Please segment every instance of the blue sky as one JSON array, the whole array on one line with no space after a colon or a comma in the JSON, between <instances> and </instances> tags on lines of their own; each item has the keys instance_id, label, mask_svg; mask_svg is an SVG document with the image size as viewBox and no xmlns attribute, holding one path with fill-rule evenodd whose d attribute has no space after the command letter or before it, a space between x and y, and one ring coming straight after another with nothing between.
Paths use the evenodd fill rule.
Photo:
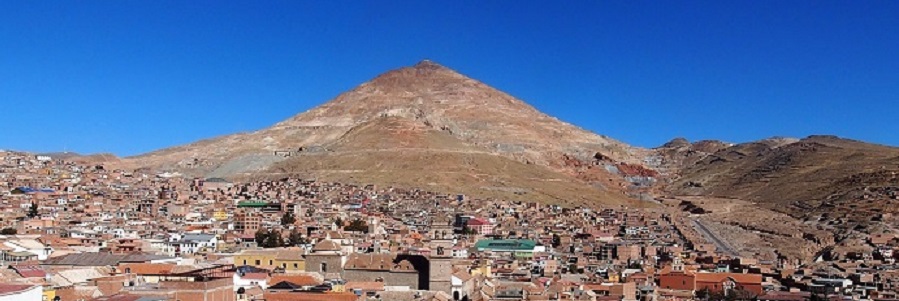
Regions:
<instances>
[{"instance_id":1,"label":"blue sky","mask_svg":"<svg viewBox=\"0 0 899 301\"><path fill-rule=\"evenodd\" d=\"M762 1L564 1L439 1L0 1L0 149L42 151L113 152L120 155L132 155L206 138L265 127L320 104L382 72L428 58L509 93L558 118L637 146L654 147L680 135L691 140L712 139L741 142L776 136L803 137L812 134L828 134L899 146L899 1Z\"/></svg>"}]
</instances>

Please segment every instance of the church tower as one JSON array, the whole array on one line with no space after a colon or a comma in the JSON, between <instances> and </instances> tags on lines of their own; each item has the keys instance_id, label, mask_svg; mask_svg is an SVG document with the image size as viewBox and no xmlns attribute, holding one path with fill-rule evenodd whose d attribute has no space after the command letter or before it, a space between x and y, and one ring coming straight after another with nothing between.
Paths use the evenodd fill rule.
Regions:
<instances>
[{"instance_id":1,"label":"church tower","mask_svg":"<svg viewBox=\"0 0 899 301\"><path fill-rule=\"evenodd\" d=\"M454 240L453 232L452 219L445 217L440 217L432 219L429 231L431 251L429 261L429 290L436 291L443 291L450 294L452 286L451 282L452 274L452 249L454 245L453 238Z\"/></svg>"},{"instance_id":2,"label":"church tower","mask_svg":"<svg viewBox=\"0 0 899 301\"><path fill-rule=\"evenodd\" d=\"M681 257L679 253L674 256L673 261L672 267L672 271L677 272L684 272L684 266Z\"/></svg>"}]
</instances>

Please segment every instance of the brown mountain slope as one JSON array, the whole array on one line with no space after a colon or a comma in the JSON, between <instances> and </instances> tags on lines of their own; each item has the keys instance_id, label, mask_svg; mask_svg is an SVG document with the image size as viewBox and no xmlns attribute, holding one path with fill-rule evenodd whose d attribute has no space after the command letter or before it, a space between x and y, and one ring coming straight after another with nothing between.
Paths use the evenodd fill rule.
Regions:
<instances>
[{"instance_id":1,"label":"brown mountain slope","mask_svg":"<svg viewBox=\"0 0 899 301\"><path fill-rule=\"evenodd\" d=\"M205 157L220 161L245 154L321 146L340 137L354 126L382 116L398 116L420 121L432 128L444 131L461 140L510 158L546 165L559 160L563 154L573 154L585 159L598 152L620 161L639 162L642 150L606 137L589 132L544 114L514 97L430 61L422 61L416 65L387 72L320 106L259 131L216 138L153 152L136 157L137 161L154 165L174 164L186 158L180 165L188 164L195 157Z\"/></svg>"},{"instance_id":2,"label":"brown mountain slope","mask_svg":"<svg viewBox=\"0 0 899 301\"><path fill-rule=\"evenodd\" d=\"M554 187L543 193L550 199L592 200L609 198L609 193L624 194L623 185L608 185L608 192L577 178L582 172L569 167L571 159L590 163L597 152L615 162L639 163L648 152L584 130L546 115L514 97L430 61L423 61L418 64L384 73L320 106L258 131L225 136L153 152L124 160L127 167L144 167L174 170L190 175L223 177L310 172L335 181L348 180L373 183L451 187L477 187L476 191L512 191L518 189L545 189L536 186ZM421 168L429 167L428 161L440 162L428 171L437 174L454 169L457 174L471 168L458 166L466 159L485 169L470 183L460 180L455 182L427 181ZM381 166L395 164L389 168L392 180L385 179L383 173L369 170L377 167L367 161L380 161ZM613 179L622 177L599 167L590 179ZM504 180L516 188L499 188ZM483 179L491 177L503 180L483 183ZM366 171L349 173L335 171L344 169ZM431 156L439 150L440 158Z\"/></svg>"},{"instance_id":3,"label":"brown mountain slope","mask_svg":"<svg viewBox=\"0 0 899 301\"><path fill-rule=\"evenodd\" d=\"M871 144L828 136L812 136L795 142L780 139L740 144L721 149L680 170L681 176L667 188L671 193L683 195L699 195L734 198L752 201L762 206L790 214L796 217L808 220L821 220L843 228L861 225L882 213L897 213L899 186L899 148Z\"/></svg>"},{"instance_id":4,"label":"brown mountain slope","mask_svg":"<svg viewBox=\"0 0 899 301\"><path fill-rule=\"evenodd\" d=\"M298 174L310 175L322 180L413 187L487 197L507 199L532 200L555 204L592 204L621 205L631 203L619 193L594 188L586 183L535 164L526 164L493 154L480 147L470 145L444 132L432 129L414 120L398 117L382 117L356 126L339 139L325 146L328 151L303 153L276 164L260 174L265 175Z\"/></svg>"}]
</instances>

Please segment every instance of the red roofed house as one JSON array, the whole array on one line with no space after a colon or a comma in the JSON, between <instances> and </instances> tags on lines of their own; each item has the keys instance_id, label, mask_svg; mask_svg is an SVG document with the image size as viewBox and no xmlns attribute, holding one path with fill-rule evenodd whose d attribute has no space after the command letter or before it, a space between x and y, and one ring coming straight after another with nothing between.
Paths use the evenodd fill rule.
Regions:
<instances>
[{"instance_id":1,"label":"red roofed house","mask_svg":"<svg viewBox=\"0 0 899 301\"><path fill-rule=\"evenodd\" d=\"M705 288L711 291L722 291L726 293L734 289L741 289L756 295L760 295L763 293L762 282L762 274L725 273L695 273L696 290L701 290Z\"/></svg>"},{"instance_id":2,"label":"red roofed house","mask_svg":"<svg viewBox=\"0 0 899 301\"><path fill-rule=\"evenodd\" d=\"M468 221L467 226L475 232L482 235L489 235L493 234L493 231L495 226L487 220L482 218L476 218Z\"/></svg>"},{"instance_id":3,"label":"red roofed house","mask_svg":"<svg viewBox=\"0 0 899 301\"><path fill-rule=\"evenodd\" d=\"M730 290L740 289L759 296L763 293L762 282L762 274L722 273L688 273L677 271L661 275L659 288L663 289L689 291L699 291L705 289L712 291L728 293Z\"/></svg>"}]
</instances>

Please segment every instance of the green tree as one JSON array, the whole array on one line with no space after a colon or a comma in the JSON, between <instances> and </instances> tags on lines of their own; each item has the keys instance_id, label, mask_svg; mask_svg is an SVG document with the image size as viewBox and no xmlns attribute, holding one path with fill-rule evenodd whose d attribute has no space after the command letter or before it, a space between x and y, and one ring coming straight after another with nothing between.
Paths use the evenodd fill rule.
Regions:
<instances>
[{"instance_id":1,"label":"green tree","mask_svg":"<svg viewBox=\"0 0 899 301\"><path fill-rule=\"evenodd\" d=\"M368 233L368 226L366 222L360 219L354 219L350 224L345 227L344 228L345 231L356 231L361 232Z\"/></svg>"},{"instance_id":2,"label":"green tree","mask_svg":"<svg viewBox=\"0 0 899 301\"><path fill-rule=\"evenodd\" d=\"M289 234L287 244L285 245L290 246L295 246L307 243L305 239L302 235L298 229L293 229Z\"/></svg>"},{"instance_id":3,"label":"green tree","mask_svg":"<svg viewBox=\"0 0 899 301\"><path fill-rule=\"evenodd\" d=\"M5 228L1 230L0 229L0 234L5 235L13 235L17 234L17 229L13 228Z\"/></svg>"},{"instance_id":4,"label":"green tree","mask_svg":"<svg viewBox=\"0 0 899 301\"><path fill-rule=\"evenodd\" d=\"M257 245L258 246L262 246L269 234L267 230L265 229L260 228L255 234L254 239Z\"/></svg>"},{"instance_id":5,"label":"green tree","mask_svg":"<svg viewBox=\"0 0 899 301\"><path fill-rule=\"evenodd\" d=\"M734 300L739 301L753 301L758 300L758 296L754 293L746 290L741 287L737 288L729 291L726 297L726 300L730 301Z\"/></svg>"},{"instance_id":6,"label":"green tree","mask_svg":"<svg viewBox=\"0 0 899 301\"><path fill-rule=\"evenodd\" d=\"M273 230L268 232L268 234L263 242L262 246L265 248L275 248L284 245L284 242L280 231L276 230Z\"/></svg>"},{"instance_id":7,"label":"green tree","mask_svg":"<svg viewBox=\"0 0 899 301\"><path fill-rule=\"evenodd\" d=\"M27 215L30 218L34 218L38 216L39 215L38 211L38 207L36 203L34 202L32 202L31 206Z\"/></svg>"},{"instance_id":8,"label":"green tree","mask_svg":"<svg viewBox=\"0 0 899 301\"><path fill-rule=\"evenodd\" d=\"M476 234L475 231L466 225L466 226L463 227L462 232L463 235L471 235Z\"/></svg>"},{"instance_id":9,"label":"green tree","mask_svg":"<svg viewBox=\"0 0 899 301\"><path fill-rule=\"evenodd\" d=\"M696 300L708 300L709 295L709 291L708 288L704 288L700 290L698 290L695 292L695 296Z\"/></svg>"},{"instance_id":10,"label":"green tree","mask_svg":"<svg viewBox=\"0 0 899 301\"><path fill-rule=\"evenodd\" d=\"M281 225L284 226L293 225L296 221L296 217L295 217L293 212L291 211L287 211L286 213L282 215L281 221Z\"/></svg>"}]
</instances>

